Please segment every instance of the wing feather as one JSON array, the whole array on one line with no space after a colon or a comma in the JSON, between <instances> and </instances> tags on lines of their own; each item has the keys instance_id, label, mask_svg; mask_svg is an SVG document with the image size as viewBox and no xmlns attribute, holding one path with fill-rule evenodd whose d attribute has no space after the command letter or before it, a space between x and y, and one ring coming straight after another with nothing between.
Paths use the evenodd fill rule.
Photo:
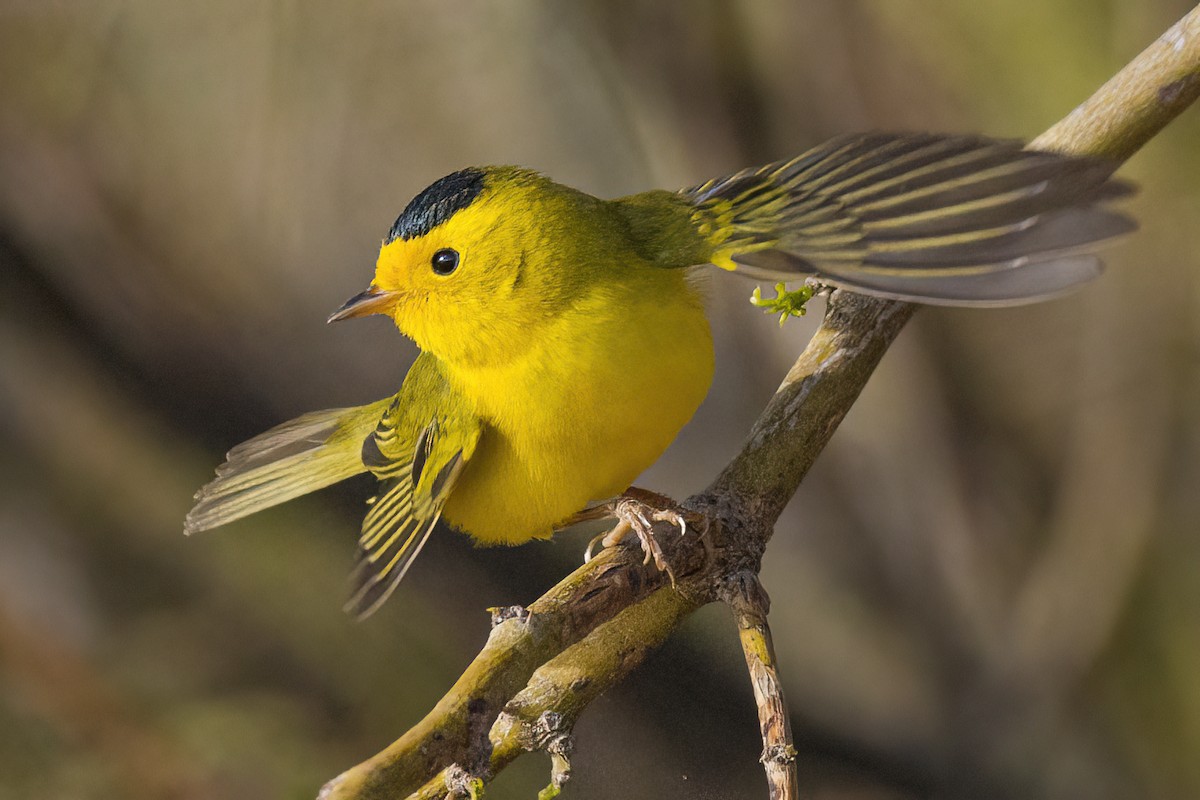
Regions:
<instances>
[{"instance_id":1,"label":"wing feather","mask_svg":"<svg viewBox=\"0 0 1200 800\"><path fill-rule=\"evenodd\" d=\"M401 391L362 447L362 461L380 481L380 490L370 503L363 522L356 563L350 574L351 589L345 610L361 620L376 611L393 592L420 553L439 520L446 501L481 435L481 422L458 403L428 357L422 356L413 368Z\"/></svg>"},{"instance_id":2,"label":"wing feather","mask_svg":"<svg viewBox=\"0 0 1200 800\"><path fill-rule=\"evenodd\" d=\"M310 413L276 427L233 448L217 471L217 477L201 489L195 496L196 503L185 519L185 533L189 534L215 527L332 484L365 471L360 455L362 441L368 437L391 402L390 398L367 406Z\"/></svg>"},{"instance_id":3,"label":"wing feather","mask_svg":"<svg viewBox=\"0 0 1200 800\"><path fill-rule=\"evenodd\" d=\"M898 299L963 304L1020 303L1058 294L1100 272L1093 252L1104 243L1137 228L1129 216L1099 206L1133 192L1131 184L1111 178L1115 165L1105 161L1023 149L1020 143L969 136L876 133L837 138L788 162L779 162L717 179L681 193L696 206L694 222L713 239L713 263L762 279L787 280L816 274L838 285ZM972 276L1021 269L1022 275L986 280Z\"/></svg>"}]
</instances>

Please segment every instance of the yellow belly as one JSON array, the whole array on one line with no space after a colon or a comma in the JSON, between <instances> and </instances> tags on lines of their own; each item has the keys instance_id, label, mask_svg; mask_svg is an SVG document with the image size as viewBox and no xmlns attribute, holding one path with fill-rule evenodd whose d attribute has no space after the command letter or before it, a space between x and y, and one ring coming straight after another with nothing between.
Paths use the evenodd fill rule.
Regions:
<instances>
[{"instance_id":1,"label":"yellow belly","mask_svg":"<svg viewBox=\"0 0 1200 800\"><path fill-rule=\"evenodd\" d=\"M591 502L619 494L665 450L705 397L713 376L713 342L698 291L675 269L649 276L658 291L626 286L623 297L597 296L556 320L551 330L537 332L538 343L525 358L504 368L449 376L452 384L471 400L488 426L445 505L442 518L484 544L515 544L551 534L555 526Z\"/></svg>"}]
</instances>

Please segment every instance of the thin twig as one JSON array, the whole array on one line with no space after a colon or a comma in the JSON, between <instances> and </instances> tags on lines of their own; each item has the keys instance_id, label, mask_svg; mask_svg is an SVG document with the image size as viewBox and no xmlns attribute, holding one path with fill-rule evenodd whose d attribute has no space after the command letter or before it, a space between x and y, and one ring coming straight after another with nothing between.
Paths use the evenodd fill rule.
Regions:
<instances>
[{"instance_id":1,"label":"thin twig","mask_svg":"<svg viewBox=\"0 0 1200 800\"><path fill-rule=\"evenodd\" d=\"M734 612L758 711L760 730L764 746L760 760L764 764L770 800L798 800L799 794L796 754L792 736L789 712L777 668L772 636L768 623L769 600L756 574L746 571L732 577L725 600Z\"/></svg>"}]
</instances>

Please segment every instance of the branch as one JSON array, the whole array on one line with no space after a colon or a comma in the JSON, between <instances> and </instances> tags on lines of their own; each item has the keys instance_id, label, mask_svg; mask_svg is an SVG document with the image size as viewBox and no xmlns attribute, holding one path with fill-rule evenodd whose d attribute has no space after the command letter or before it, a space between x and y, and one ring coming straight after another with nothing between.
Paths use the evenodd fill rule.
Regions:
<instances>
[{"instance_id":1,"label":"branch","mask_svg":"<svg viewBox=\"0 0 1200 800\"><path fill-rule=\"evenodd\" d=\"M472 720L479 715L494 721L509 701L527 684L537 669L565 651L621 611L642 601L666 582L663 575L645 568L638 557L623 548L607 549L563 580L527 609L515 607L500 612L485 647L434 709L420 722L388 748L330 782L321 792L322 800L337 798L391 798L411 793L448 765L463 761ZM653 624L649 619L632 623L639 631Z\"/></svg>"},{"instance_id":2,"label":"branch","mask_svg":"<svg viewBox=\"0 0 1200 800\"><path fill-rule=\"evenodd\" d=\"M525 689L509 702L492 727L490 734L492 752L486 772L473 776L488 779L525 752L547 750L555 757L554 750L569 733L579 715L590 702L630 673L698 605L669 587L662 587L639 604L627 609L599 627L584 640L567 649L536 671ZM443 770L410 796L410 800L432 800L447 796L447 773Z\"/></svg>"},{"instance_id":3,"label":"branch","mask_svg":"<svg viewBox=\"0 0 1200 800\"><path fill-rule=\"evenodd\" d=\"M881 358L915 310L912 305L835 291L829 298L823 322L756 423L744 448L705 491L686 500L685 505L714 521L712 536L717 556L708 559L693 537L662 535L658 539L679 580L675 589L664 586L663 576L642 566L640 553L627 546L611 548L569 576L531 606L495 626L484 649L427 717L385 750L328 783L321 792L322 800L374 800L410 796L432 798L480 786L524 751L561 747L573 722L592 699L631 672L691 610L717 599L737 576L756 575L776 519L858 395ZM1035 148L1121 160L1128 158L1200 95L1200 6L1189 13L1083 104L1031 144ZM743 629L743 643L770 652L764 612L731 596L740 619L752 624ZM748 666L778 686L770 660L748 654ZM789 747L786 720L769 732L770 744ZM762 699L782 713L782 695L770 689Z\"/></svg>"},{"instance_id":4,"label":"branch","mask_svg":"<svg viewBox=\"0 0 1200 800\"><path fill-rule=\"evenodd\" d=\"M750 676L757 707L764 748L760 759L765 768L769 791L769 800L799 800L798 776L795 763L796 751L793 743L788 708L778 675L772 637L767 620L769 600L756 575L748 572L734 576L725 599L735 613L740 639Z\"/></svg>"},{"instance_id":5,"label":"branch","mask_svg":"<svg viewBox=\"0 0 1200 800\"><path fill-rule=\"evenodd\" d=\"M1115 162L1124 162L1200 96L1200 6L1196 6L1082 104L1031 143L1031 148L1107 158Z\"/></svg>"}]
</instances>

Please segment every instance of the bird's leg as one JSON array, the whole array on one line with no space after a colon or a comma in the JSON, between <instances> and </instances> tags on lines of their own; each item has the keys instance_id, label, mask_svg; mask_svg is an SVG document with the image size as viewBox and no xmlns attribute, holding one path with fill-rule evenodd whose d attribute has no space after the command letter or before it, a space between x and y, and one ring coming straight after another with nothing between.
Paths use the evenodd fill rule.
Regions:
<instances>
[{"instance_id":1,"label":"bird's leg","mask_svg":"<svg viewBox=\"0 0 1200 800\"><path fill-rule=\"evenodd\" d=\"M706 518L682 508L670 498L664 495L635 487L631 487L620 496L580 512L570 519L570 523L609 517L617 518L617 524L609 531L594 538L585 550L585 562L591 559L595 546L598 542L604 547L610 547L619 543L631 532L636 535L645 554L644 563L653 562L660 571L666 572L674 586L676 577L653 533L653 523L661 521L669 522L680 529L680 535L686 535L689 524L698 528L707 553L711 556L712 545L707 536L708 527Z\"/></svg>"}]
</instances>

